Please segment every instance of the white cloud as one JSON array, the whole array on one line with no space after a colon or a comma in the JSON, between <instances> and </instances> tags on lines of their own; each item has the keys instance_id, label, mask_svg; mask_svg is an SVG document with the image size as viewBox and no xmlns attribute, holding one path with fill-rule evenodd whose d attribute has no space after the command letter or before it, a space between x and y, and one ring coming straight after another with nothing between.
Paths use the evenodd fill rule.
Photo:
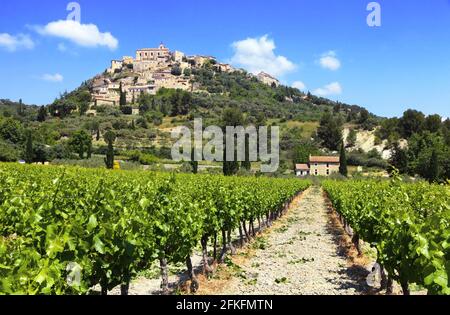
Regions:
<instances>
[{"instance_id":1,"label":"white cloud","mask_svg":"<svg viewBox=\"0 0 450 315\"><path fill-rule=\"evenodd\" d=\"M274 76L282 76L287 73L294 71L298 67L284 56L277 56L274 51L276 47L273 39L268 38L265 34L264 36L257 38L250 38L232 43L232 46L234 50L234 55L231 59L231 63L236 66L241 67L254 74L258 74L261 70Z\"/></svg>"},{"instance_id":2,"label":"white cloud","mask_svg":"<svg viewBox=\"0 0 450 315\"><path fill-rule=\"evenodd\" d=\"M66 39L78 45L85 47L95 47L102 46L107 47L112 50L115 50L118 46L119 42L111 33L107 32L102 33L95 24L80 24L79 22L71 20L61 20L49 23L45 26L38 26L34 29L40 34L46 36L51 36Z\"/></svg>"},{"instance_id":3,"label":"white cloud","mask_svg":"<svg viewBox=\"0 0 450 315\"><path fill-rule=\"evenodd\" d=\"M341 62L340 61L337 57L335 52L334 51L330 51L324 54L323 54L319 61L319 65L320 64L322 68L334 71L338 70L341 66Z\"/></svg>"},{"instance_id":4,"label":"white cloud","mask_svg":"<svg viewBox=\"0 0 450 315\"><path fill-rule=\"evenodd\" d=\"M306 90L306 86L303 82L299 81L296 81L292 83L292 87L295 88L300 89L298 90L302 91Z\"/></svg>"},{"instance_id":5,"label":"white cloud","mask_svg":"<svg viewBox=\"0 0 450 315\"><path fill-rule=\"evenodd\" d=\"M57 73L55 74L45 74L41 76L41 79L45 81L57 83L61 82L65 79L64 78L61 74Z\"/></svg>"},{"instance_id":6,"label":"white cloud","mask_svg":"<svg viewBox=\"0 0 450 315\"><path fill-rule=\"evenodd\" d=\"M13 52L20 49L26 49L30 50L34 48L35 44L29 35L21 34L14 36L7 33L0 33L0 47L4 48L8 51Z\"/></svg>"},{"instance_id":7,"label":"white cloud","mask_svg":"<svg viewBox=\"0 0 450 315\"><path fill-rule=\"evenodd\" d=\"M317 90L313 91L313 94L320 96L338 95L342 93L342 87L339 82L333 82L321 88L315 89Z\"/></svg>"}]
</instances>

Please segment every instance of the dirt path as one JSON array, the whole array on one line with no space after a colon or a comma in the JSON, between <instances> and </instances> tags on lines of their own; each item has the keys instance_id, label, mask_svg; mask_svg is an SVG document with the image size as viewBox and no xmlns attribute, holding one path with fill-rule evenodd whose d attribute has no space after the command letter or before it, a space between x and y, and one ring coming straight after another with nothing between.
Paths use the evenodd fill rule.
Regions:
<instances>
[{"instance_id":1,"label":"dirt path","mask_svg":"<svg viewBox=\"0 0 450 315\"><path fill-rule=\"evenodd\" d=\"M351 248L340 225L334 220L327 205L321 188L314 186L305 192L294 201L287 215L275 222L273 226L265 231L245 248L241 249L237 255L226 259L226 264L219 266L217 272L208 280L202 275L197 275L201 282L198 295L220 294L231 295L345 295L362 294L366 288L365 283L365 278L369 272L363 267L350 261L347 256ZM154 266L151 277L143 276L133 281L130 286L130 295L147 295L160 294L160 280L158 267ZM173 290L188 279L183 267L179 272L173 272L169 279L170 285ZM201 270L201 256L197 254L193 258L194 265ZM120 294L120 287L111 291L112 296Z\"/></svg>"},{"instance_id":2,"label":"dirt path","mask_svg":"<svg viewBox=\"0 0 450 315\"><path fill-rule=\"evenodd\" d=\"M337 245L342 236L342 230L336 226L330 216L320 187L313 187L304 193L303 197L294 205L287 216L283 218L267 233L258 239L255 243L257 249L247 257L233 258L227 269L234 270L235 274L230 277L225 285L211 293L215 294L250 295L278 294L287 295L348 295L361 294L364 289L364 277L369 273L362 267L358 267L349 263L342 253L343 249Z\"/></svg>"}]
</instances>

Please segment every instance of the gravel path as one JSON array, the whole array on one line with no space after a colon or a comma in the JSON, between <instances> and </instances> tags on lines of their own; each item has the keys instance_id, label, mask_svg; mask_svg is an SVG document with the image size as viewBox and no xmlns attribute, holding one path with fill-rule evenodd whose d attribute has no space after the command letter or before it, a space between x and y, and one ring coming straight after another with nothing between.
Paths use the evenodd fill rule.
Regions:
<instances>
[{"instance_id":1,"label":"gravel path","mask_svg":"<svg viewBox=\"0 0 450 315\"><path fill-rule=\"evenodd\" d=\"M253 295L348 295L361 294L366 287L361 279L368 273L363 267L356 267L349 264L343 250L337 244L343 230L335 227L329 214L321 188L315 186L305 191L303 195L294 202L288 214L279 220L268 230L251 243L247 249L242 249L240 254L228 260L225 279L221 279L220 272L214 277L218 282L202 281L198 294ZM148 295L161 294L159 272L152 278L141 277L131 282L129 295ZM173 273L169 278L171 288L176 290L176 286L188 278L184 271ZM193 265L198 268L201 264L201 258L197 253L193 258ZM115 295L121 294L118 286L108 294Z\"/></svg>"},{"instance_id":2,"label":"gravel path","mask_svg":"<svg viewBox=\"0 0 450 315\"><path fill-rule=\"evenodd\" d=\"M280 220L268 235L262 237L258 243L263 243L263 249L258 249L250 258L234 268L239 270L240 276L231 278L229 284L217 294L247 295L262 295L266 294L295 295L348 295L361 294L365 286L361 281L361 271L348 266L346 257L340 256L340 250L336 242L338 230L332 228L332 224L324 198L320 187L313 187L304 193L303 197L293 206L288 215Z\"/></svg>"}]
</instances>

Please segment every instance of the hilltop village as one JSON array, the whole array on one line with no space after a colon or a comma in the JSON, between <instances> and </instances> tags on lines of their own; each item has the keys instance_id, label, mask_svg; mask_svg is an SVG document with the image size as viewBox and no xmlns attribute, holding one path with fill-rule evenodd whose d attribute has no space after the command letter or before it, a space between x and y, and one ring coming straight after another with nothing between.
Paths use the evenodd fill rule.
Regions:
<instances>
[{"instance_id":1,"label":"hilltop village","mask_svg":"<svg viewBox=\"0 0 450 315\"><path fill-rule=\"evenodd\" d=\"M193 70L200 69L206 66L212 67L216 72L233 72L238 71L243 72L243 69L237 69L228 64L218 62L215 57L198 55L188 56L182 52L178 51L170 51L165 45L161 43L158 48L145 48L137 50L134 58L130 56L125 56L120 60L111 60L111 66L104 73L95 77L92 82L91 89L94 105L119 106L121 91L125 92L127 103L132 103L142 94L148 94L155 95L159 89L163 88L172 89L178 89L191 92L202 92L199 85L192 80L193 76ZM274 85L278 86L281 83L275 78L269 74L262 72L255 76L249 73L249 76L255 77L262 82L268 85Z\"/></svg>"}]
</instances>

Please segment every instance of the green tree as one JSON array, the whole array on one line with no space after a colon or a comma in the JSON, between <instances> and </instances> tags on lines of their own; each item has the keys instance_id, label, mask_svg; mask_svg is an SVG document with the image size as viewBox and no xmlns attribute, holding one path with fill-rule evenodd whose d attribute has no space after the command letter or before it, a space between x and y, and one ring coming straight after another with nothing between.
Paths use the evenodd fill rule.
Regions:
<instances>
[{"instance_id":1,"label":"green tree","mask_svg":"<svg viewBox=\"0 0 450 315\"><path fill-rule=\"evenodd\" d=\"M3 162L16 162L19 158L19 153L15 146L11 144L0 139L0 161Z\"/></svg>"},{"instance_id":2,"label":"green tree","mask_svg":"<svg viewBox=\"0 0 450 315\"><path fill-rule=\"evenodd\" d=\"M70 138L69 144L74 151L78 154L80 159L84 159L84 154L88 152L89 148L92 144L92 138L86 131L82 130L75 132L74 134L71 139Z\"/></svg>"},{"instance_id":3,"label":"green tree","mask_svg":"<svg viewBox=\"0 0 450 315\"><path fill-rule=\"evenodd\" d=\"M446 145L450 147L450 119L446 119L443 124L443 128L442 132L445 140Z\"/></svg>"},{"instance_id":4,"label":"green tree","mask_svg":"<svg viewBox=\"0 0 450 315\"><path fill-rule=\"evenodd\" d=\"M363 124L367 122L370 116L369 112L365 109L362 109L359 114L358 124L359 122L359 124Z\"/></svg>"},{"instance_id":5,"label":"green tree","mask_svg":"<svg viewBox=\"0 0 450 315\"><path fill-rule=\"evenodd\" d=\"M24 116L25 112L25 107L24 107L22 99L19 99L19 104L17 110L18 115L20 116Z\"/></svg>"},{"instance_id":6,"label":"green tree","mask_svg":"<svg viewBox=\"0 0 450 315\"><path fill-rule=\"evenodd\" d=\"M343 141L341 142L340 155L340 165L339 170L340 174L346 177L348 176L347 160L345 148Z\"/></svg>"},{"instance_id":7,"label":"green tree","mask_svg":"<svg viewBox=\"0 0 450 315\"><path fill-rule=\"evenodd\" d=\"M354 147L356 145L357 137L357 133L355 129L351 129L348 135L346 140L348 149L349 148Z\"/></svg>"},{"instance_id":8,"label":"green tree","mask_svg":"<svg viewBox=\"0 0 450 315\"><path fill-rule=\"evenodd\" d=\"M121 81L120 84L120 88L119 86L120 92L120 96L119 103L120 107L128 105L127 104L127 93L123 90L123 86Z\"/></svg>"},{"instance_id":9,"label":"green tree","mask_svg":"<svg viewBox=\"0 0 450 315\"><path fill-rule=\"evenodd\" d=\"M49 107L49 111L51 115L55 117L59 117L62 119L66 118L68 116L77 108L75 104L70 100L68 100L61 98L62 99L55 100Z\"/></svg>"},{"instance_id":10,"label":"green tree","mask_svg":"<svg viewBox=\"0 0 450 315\"><path fill-rule=\"evenodd\" d=\"M336 118L328 111L323 114L323 115L320 121L320 125L317 132L317 135L323 145L330 150L337 151L341 142L342 136L342 122L339 117Z\"/></svg>"},{"instance_id":11,"label":"green tree","mask_svg":"<svg viewBox=\"0 0 450 315\"><path fill-rule=\"evenodd\" d=\"M309 159L311 155L318 155L320 152L318 148L311 141L303 140L296 146L295 150L295 154L294 159L295 164L304 163L309 163Z\"/></svg>"},{"instance_id":12,"label":"green tree","mask_svg":"<svg viewBox=\"0 0 450 315\"><path fill-rule=\"evenodd\" d=\"M52 153L49 147L41 143L37 143L34 147L34 151L33 149L34 155L34 161L44 164L52 159Z\"/></svg>"},{"instance_id":13,"label":"green tree","mask_svg":"<svg viewBox=\"0 0 450 315\"><path fill-rule=\"evenodd\" d=\"M39 109L37 117L37 121L42 122L44 122L46 120L47 114L47 110L45 106L41 106Z\"/></svg>"},{"instance_id":14,"label":"green tree","mask_svg":"<svg viewBox=\"0 0 450 315\"><path fill-rule=\"evenodd\" d=\"M432 155L435 154L436 156L439 171L445 169L445 160L449 160L448 159L450 149L446 146L444 138L439 133L431 133L427 131L419 134L415 134L409 139L407 155L408 157L408 172L412 175L419 175L424 178L429 179L433 179L432 173L430 173L430 163L432 160ZM444 174L438 173L439 179L446 179L441 177Z\"/></svg>"},{"instance_id":15,"label":"green tree","mask_svg":"<svg viewBox=\"0 0 450 315\"><path fill-rule=\"evenodd\" d=\"M34 159L33 141L32 137L32 133L29 129L26 133L26 142L25 146L24 159L27 164L29 164L33 163Z\"/></svg>"},{"instance_id":16,"label":"green tree","mask_svg":"<svg viewBox=\"0 0 450 315\"><path fill-rule=\"evenodd\" d=\"M89 103L83 102L78 105L78 109L80 116L82 116L86 114L86 113L89 109Z\"/></svg>"},{"instance_id":17,"label":"green tree","mask_svg":"<svg viewBox=\"0 0 450 315\"><path fill-rule=\"evenodd\" d=\"M250 149L249 136L247 133L245 140L245 162L244 160L241 164L241 167L246 170L249 171L251 170L250 151Z\"/></svg>"},{"instance_id":18,"label":"green tree","mask_svg":"<svg viewBox=\"0 0 450 315\"><path fill-rule=\"evenodd\" d=\"M176 65L172 67L171 74L175 76L180 76L182 74L182 70L181 70L180 66Z\"/></svg>"},{"instance_id":19,"label":"green tree","mask_svg":"<svg viewBox=\"0 0 450 315\"><path fill-rule=\"evenodd\" d=\"M426 120L425 118L425 129L430 132L432 133L436 133L440 131L442 124L442 117L439 115L436 114L434 115L427 116Z\"/></svg>"},{"instance_id":20,"label":"green tree","mask_svg":"<svg viewBox=\"0 0 450 315\"><path fill-rule=\"evenodd\" d=\"M192 100L191 95L190 93L180 90L176 90L170 97L171 111L171 115L172 117L180 115L187 115L189 112Z\"/></svg>"},{"instance_id":21,"label":"green tree","mask_svg":"<svg viewBox=\"0 0 450 315\"><path fill-rule=\"evenodd\" d=\"M439 169L440 167L438 159L438 155L436 150L433 150L430 160L430 163L428 171L425 178L426 179L431 183L436 182L440 179L439 178L440 170Z\"/></svg>"},{"instance_id":22,"label":"green tree","mask_svg":"<svg viewBox=\"0 0 450 315\"><path fill-rule=\"evenodd\" d=\"M154 101L154 96L149 94L143 93L141 93L138 99L139 109L140 116L141 115L145 115L145 113L149 111L152 107L152 105Z\"/></svg>"},{"instance_id":23,"label":"green tree","mask_svg":"<svg viewBox=\"0 0 450 315\"><path fill-rule=\"evenodd\" d=\"M406 150L402 149L398 143L399 142L394 142L394 143L391 149L391 156L389 160L389 162L391 166L391 172L394 168L396 169L401 173L407 173L408 169L408 158Z\"/></svg>"},{"instance_id":24,"label":"green tree","mask_svg":"<svg viewBox=\"0 0 450 315\"><path fill-rule=\"evenodd\" d=\"M19 121L12 118L5 118L7 119L0 120L0 138L1 138L12 143L13 144L23 144L23 142L25 138L25 133L24 129L22 125Z\"/></svg>"},{"instance_id":25,"label":"green tree","mask_svg":"<svg viewBox=\"0 0 450 315\"><path fill-rule=\"evenodd\" d=\"M399 124L400 126L400 120L397 118L388 118L390 119L385 119L380 123L380 127L377 131L376 134L380 139L385 140L389 140L389 142L397 142L400 138L400 130Z\"/></svg>"},{"instance_id":26,"label":"green tree","mask_svg":"<svg viewBox=\"0 0 450 315\"><path fill-rule=\"evenodd\" d=\"M199 164L198 161L195 161L195 148L192 148L191 155L191 159L190 164L192 168L192 172L193 174L197 174L198 172L198 168Z\"/></svg>"},{"instance_id":27,"label":"green tree","mask_svg":"<svg viewBox=\"0 0 450 315\"><path fill-rule=\"evenodd\" d=\"M90 104L92 97L89 91L84 89L77 92L74 96L74 100L77 105L77 106L80 116L82 116L89 110Z\"/></svg>"},{"instance_id":28,"label":"green tree","mask_svg":"<svg viewBox=\"0 0 450 315\"><path fill-rule=\"evenodd\" d=\"M184 76L189 77L191 76L192 72L190 68L185 68L183 72Z\"/></svg>"},{"instance_id":29,"label":"green tree","mask_svg":"<svg viewBox=\"0 0 450 315\"><path fill-rule=\"evenodd\" d=\"M413 134L421 132L423 129L425 121L425 115L421 112L414 110L408 109L410 110L405 111L402 118L401 118L399 123L400 127L401 134L404 138L409 139Z\"/></svg>"},{"instance_id":30,"label":"green tree","mask_svg":"<svg viewBox=\"0 0 450 315\"><path fill-rule=\"evenodd\" d=\"M112 131L107 131L104 136L105 142L107 142L108 146L106 156L104 160L105 160L106 167L109 169L113 169L114 167L114 149L113 145L115 140L116 140L116 134Z\"/></svg>"},{"instance_id":31,"label":"green tree","mask_svg":"<svg viewBox=\"0 0 450 315\"><path fill-rule=\"evenodd\" d=\"M222 127L224 134L224 151L223 172L225 176L235 175L239 170L239 163L237 160L237 152L236 147L233 148L235 152L235 156L234 161L226 161L226 155L227 149L225 135L227 126L234 127L238 126L242 126L244 122L244 118L242 112L237 108L228 108L224 110L222 117Z\"/></svg>"},{"instance_id":32,"label":"green tree","mask_svg":"<svg viewBox=\"0 0 450 315\"><path fill-rule=\"evenodd\" d=\"M335 106L334 104L333 111L334 114L339 114L341 111L341 106L338 102Z\"/></svg>"}]
</instances>

